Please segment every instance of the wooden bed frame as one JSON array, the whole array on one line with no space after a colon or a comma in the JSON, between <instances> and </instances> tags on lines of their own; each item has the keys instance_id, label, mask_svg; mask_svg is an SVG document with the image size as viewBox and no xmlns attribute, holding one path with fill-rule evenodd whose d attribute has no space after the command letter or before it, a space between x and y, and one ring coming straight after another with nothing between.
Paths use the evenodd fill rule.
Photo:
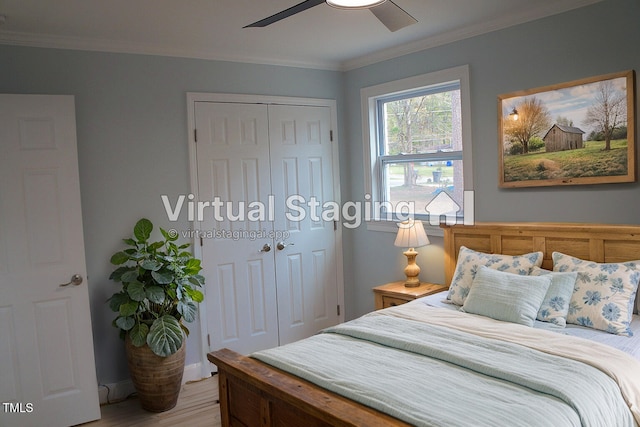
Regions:
<instances>
[{"instance_id":1,"label":"wooden bed frame","mask_svg":"<svg viewBox=\"0 0 640 427\"><path fill-rule=\"evenodd\" d=\"M408 426L408 424L331 392L251 358L245 357L227 349L223 349L208 354L208 360L218 366L221 416L223 426L328 426ZM514 255L537 251L544 252L543 268L552 269L551 255L555 251L597 262L620 262L640 259L640 226L632 225L579 224L561 223L477 223L472 226L444 226L445 272L446 284L450 283L455 269L459 247L464 246L482 252Z\"/></svg>"}]
</instances>

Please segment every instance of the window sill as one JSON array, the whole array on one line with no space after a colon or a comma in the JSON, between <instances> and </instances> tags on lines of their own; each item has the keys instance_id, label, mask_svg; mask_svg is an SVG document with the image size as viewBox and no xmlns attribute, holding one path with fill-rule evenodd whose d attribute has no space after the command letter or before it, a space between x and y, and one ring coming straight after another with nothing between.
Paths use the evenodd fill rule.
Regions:
<instances>
[{"instance_id":1,"label":"window sill","mask_svg":"<svg viewBox=\"0 0 640 427\"><path fill-rule=\"evenodd\" d=\"M384 232L397 233L398 228L396 222L392 221L367 221L366 226L368 231ZM442 229L438 226L434 226L427 222L423 221L424 228L428 236L444 237L444 233Z\"/></svg>"}]
</instances>

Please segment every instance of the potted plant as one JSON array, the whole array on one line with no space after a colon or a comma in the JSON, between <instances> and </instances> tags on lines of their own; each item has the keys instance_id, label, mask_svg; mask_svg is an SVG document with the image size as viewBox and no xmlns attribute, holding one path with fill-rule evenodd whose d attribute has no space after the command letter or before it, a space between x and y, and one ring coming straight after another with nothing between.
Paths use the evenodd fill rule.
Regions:
<instances>
[{"instance_id":1,"label":"potted plant","mask_svg":"<svg viewBox=\"0 0 640 427\"><path fill-rule=\"evenodd\" d=\"M196 320L197 304L203 300L203 294L197 288L204 284L204 277L199 274L201 270L200 260L196 259L186 250L191 244L177 245L178 233L174 231L170 233L160 228L163 239L155 242L149 241L154 226L148 219L142 218L135 224L132 238L123 239L129 247L112 255L111 263L119 267L109 276L111 280L121 283L123 287L108 300L110 308L118 314L112 324L120 330L120 337L125 340L129 369L143 408L155 412L161 412L173 408L176 404L181 385L185 353L185 337L189 332L184 323Z\"/></svg>"}]
</instances>

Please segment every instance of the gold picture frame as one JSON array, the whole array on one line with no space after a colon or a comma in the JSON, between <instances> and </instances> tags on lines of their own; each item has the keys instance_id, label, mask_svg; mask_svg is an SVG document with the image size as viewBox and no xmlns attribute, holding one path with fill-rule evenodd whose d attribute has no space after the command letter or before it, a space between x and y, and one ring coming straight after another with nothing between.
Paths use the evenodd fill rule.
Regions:
<instances>
[{"instance_id":1,"label":"gold picture frame","mask_svg":"<svg viewBox=\"0 0 640 427\"><path fill-rule=\"evenodd\" d=\"M499 187L506 188L636 182L635 123L635 72L630 70L550 86L515 92L498 96L499 174Z\"/></svg>"}]
</instances>

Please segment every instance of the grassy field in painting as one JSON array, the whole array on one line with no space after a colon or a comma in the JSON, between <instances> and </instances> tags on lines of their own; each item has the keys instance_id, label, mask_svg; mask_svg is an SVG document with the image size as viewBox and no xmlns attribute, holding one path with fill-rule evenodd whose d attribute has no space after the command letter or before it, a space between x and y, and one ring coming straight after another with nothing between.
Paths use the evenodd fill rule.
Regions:
<instances>
[{"instance_id":1,"label":"grassy field in painting","mask_svg":"<svg viewBox=\"0 0 640 427\"><path fill-rule=\"evenodd\" d=\"M571 150L547 153L543 151L519 155L505 155L504 160L504 182L535 180L576 178L583 177L614 176L627 175L627 158L628 152L627 139L611 141L611 151L604 151L604 141L587 141L584 148Z\"/></svg>"}]
</instances>

